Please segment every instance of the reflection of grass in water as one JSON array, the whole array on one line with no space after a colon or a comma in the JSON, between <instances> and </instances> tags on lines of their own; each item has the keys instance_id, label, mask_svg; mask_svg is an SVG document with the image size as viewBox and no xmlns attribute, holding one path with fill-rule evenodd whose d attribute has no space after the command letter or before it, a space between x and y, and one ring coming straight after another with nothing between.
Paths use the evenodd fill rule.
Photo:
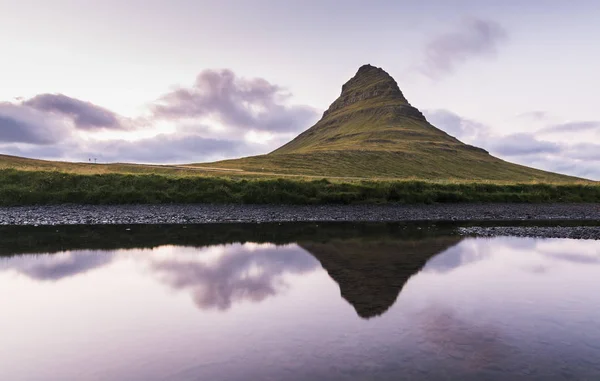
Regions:
<instances>
[{"instance_id":1,"label":"reflection of grass in water","mask_svg":"<svg viewBox=\"0 0 600 381\"><path fill-rule=\"evenodd\" d=\"M339 204L362 203L428 203L451 202L600 202L600 186L592 183L557 184L518 183L433 182L412 180L398 181L362 181L344 182L323 180L250 178L228 178L147 174L78 174L49 171L24 171L6 169L0 171L0 205L20 205L74 203L105 204L160 203L225 203L284 204Z\"/></svg>"},{"instance_id":2,"label":"reflection of grass in water","mask_svg":"<svg viewBox=\"0 0 600 381\"><path fill-rule=\"evenodd\" d=\"M600 226L600 221L556 221L476 221L459 223L438 221L433 223L425 221L419 222L294 222L253 224L231 223L187 225L77 225L55 226L0 226L0 256L34 253L51 253L68 250L104 250L152 248L165 245L196 247L250 242L283 245L293 243L308 244L329 243L341 241L358 245L362 243L384 242L389 240L420 241L438 237L458 236L458 227L517 226Z\"/></svg>"}]
</instances>

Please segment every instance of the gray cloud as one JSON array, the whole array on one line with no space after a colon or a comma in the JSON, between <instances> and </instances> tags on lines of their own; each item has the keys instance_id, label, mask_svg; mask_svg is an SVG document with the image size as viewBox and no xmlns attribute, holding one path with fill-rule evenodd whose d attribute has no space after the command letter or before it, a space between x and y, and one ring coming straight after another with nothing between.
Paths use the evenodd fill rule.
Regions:
<instances>
[{"instance_id":1,"label":"gray cloud","mask_svg":"<svg viewBox=\"0 0 600 381\"><path fill-rule=\"evenodd\" d=\"M583 160L596 161L600 161L600 144L588 143L581 143L569 147L565 150L569 155L571 157Z\"/></svg>"},{"instance_id":2,"label":"gray cloud","mask_svg":"<svg viewBox=\"0 0 600 381\"><path fill-rule=\"evenodd\" d=\"M0 139L5 142L22 142L40 144L47 144L53 142L48 137L37 133L36 128L23 121L0 115Z\"/></svg>"},{"instance_id":3,"label":"gray cloud","mask_svg":"<svg viewBox=\"0 0 600 381\"><path fill-rule=\"evenodd\" d=\"M456 137L456 138L470 142L489 150L494 153L507 156L541 154L548 153L557 153L561 151L561 146L556 143L545 141L540 141L530 134L521 133L504 136L496 136L492 134L492 130L484 124L465 118L447 110L441 109L437 110L428 110L424 112L428 120L435 126Z\"/></svg>"},{"instance_id":4,"label":"gray cloud","mask_svg":"<svg viewBox=\"0 0 600 381\"><path fill-rule=\"evenodd\" d=\"M461 116L447 110L428 110L423 113L432 124L461 140L490 151L491 154L505 158L516 163L550 171L591 179L600 179L600 144L593 143L577 144L560 143L538 139L533 133L522 133L503 136L496 136L489 126ZM548 115L536 112L531 117L536 116L545 119ZM592 122L581 122L581 128L592 126Z\"/></svg>"},{"instance_id":5,"label":"gray cloud","mask_svg":"<svg viewBox=\"0 0 600 381\"><path fill-rule=\"evenodd\" d=\"M473 19L466 19L459 29L437 36L430 41L426 46L423 60L419 67L420 71L424 74L432 78L438 78L451 73L460 65L478 56L491 55L495 53L499 45L507 39L507 32L502 26L495 22L489 20Z\"/></svg>"},{"instance_id":6,"label":"gray cloud","mask_svg":"<svg viewBox=\"0 0 600 381\"><path fill-rule=\"evenodd\" d=\"M538 140L533 135L522 133L498 137L491 139L491 140L488 146L491 151L503 155L511 156L520 155L520 156L527 155L554 154L560 153L562 148L558 143Z\"/></svg>"},{"instance_id":7,"label":"gray cloud","mask_svg":"<svg viewBox=\"0 0 600 381\"><path fill-rule=\"evenodd\" d=\"M81 143L76 142L71 140L72 141L65 141L59 144L49 144L45 145L29 144L0 144L0 152L4 154L32 158L41 158L51 160L62 160L66 159L70 160L81 161L85 159L79 156Z\"/></svg>"},{"instance_id":8,"label":"gray cloud","mask_svg":"<svg viewBox=\"0 0 600 381\"><path fill-rule=\"evenodd\" d=\"M461 117L453 112L443 109L435 109L433 110L425 110L423 113L429 122L435 126L456 138L471 141L475 140L479 137L490 133L489 127L481 123Z\"/></svg>"},{"instance_id":9,"label":"gray cloud","mask_svg":"<svg viewBox=\"0 0 600 381\"><path fill-rule=\"evenodd\" d=\"M567 174L583 178L590 179L600 180L600 163L597 161L593 161L583 160L571 157L568 152L552 156L537 156L533 155L527 156L517 156L510 158L513 162L555 172Z\"/></svg>"},{"instance_id":10,"label":"gray cloud","mask_svg":"<svg viewBox=\"0 0 600 381\"><path fill-rule=\"evenodd\" d=\"M42 111L61 114L67 116L72 119L76 127L81 129L88 130L99 128L114 129L123 129L125 128L121 122L119 116L113 112L88 102L73 98L60 94L40 94L24 102L23 105Z\"/></svg>"},{"instance_id":11,"label":"gray cloud","mask_svg":"<svg viewBox=\"0 0 600 381\"><path fill-rule=\"evenodd\" d=\"M42 145L46 145L58 142L65 134L68 128L62 121L29 108L9 103L0 103L0 142L9 143L24 143Z\"/></svg>"},{"instance_id":12,"label":"gray cloud","mask_svg":"<svg viewBox=\"0 0 600 381\"><path fill-rule=\"evenodd\" d=\"M81 147L81 156L86 157L91 156L96 157L103 162L114 162L119 161L145 163L168 163L202 161L209 161L258 153L255 151L261 148L245 142L235 140L206 138L198 135L184 135L175 134L171 135L159 135L155 137L132 142L123 140L114 140L94 143L85 148Z\"/></svg>"},{"instance_id":13,"label":"gray cloud","mask_svg":"<svg viewBox=\"0 0 600 381\"><path fill-rule=\"evenodd\" d=\"M554 133L568 133L588 131L593 131L595 130L600 131L600 121L581 121L577 122L572 122L557 124L544 128L539 132Z\"/></svg>"},{"instance_id":14,"label":"gray cloud","mask_svg":"<svg viewBox=\"0 0 600 381\"><path fill-rule=\"evenodd\" d=\"M53 160L63 160L86 161L90 158L97 158L99 163L130 162L156 164L183 163L213 161L229 158L259 154L264 150L264 146L237 140L206 138L196 134L165 134L137 141L116 140L98 141L91 141L67 140L58 145L28 145L0 144L0 152L11 155L35 158L45 158Z\"/></svg>"},{"instance_id":15,"label":"gray cloud","mask_svg":"<svg viewBox=\"0 0 600 381\"><path fill-rule=\"evenodd\" d=\"M314 109L304 106L288 106L283 103L290 96L283 89L261 78L249 79L239 78L231 70L205 70L198 75L193 86L189 88L180 88L164 95L153 105L154 115L159 118L172 119L210 117L216 118L226 126L246 130L256 130L274 132L294 132L306 128L315 120L318 114Z\"/></svg>"},{"instance_id":16,"label":"gray cloud","mask_svg":"<svg viewBox=\"0 0 600 381\"><path fill-rule=\"evenodd\" d=\"M86 102L58 94L40 94L24 102L14 103L4 102L0 104L0 143L22 143L34 145L42 145L63 144L73 135L74 129L80 129L87 130L104 128L109 129L125 129L123 119L113 112Z\"/></svg>"}]
</instances>

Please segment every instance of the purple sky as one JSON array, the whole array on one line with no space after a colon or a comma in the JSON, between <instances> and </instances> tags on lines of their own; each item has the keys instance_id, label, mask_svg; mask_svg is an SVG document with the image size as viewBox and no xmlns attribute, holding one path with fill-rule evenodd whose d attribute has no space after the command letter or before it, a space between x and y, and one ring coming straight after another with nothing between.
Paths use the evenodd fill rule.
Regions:
<instances>
[{"instance_id":1,"label":"purple sky","mask_svg":"<svg viewBox=\"0 0 600 381\"><path fill-rule=\"evenodd\" d=\"M598 108L600 45L596 40L600 33L600 2L594 1L394 1L210 1L106 0L96 3L72 0L0 0L0 152L39 158L84 161L95 156L102 162L127 161L163 163L200 162L268 152L307 129L339 94L342 85L365 62L382 67L396 79L408 100L425 113L431 123L468 143L477 145L508 161L600 180L600 112Z\"/></svg>"}]
</instances>

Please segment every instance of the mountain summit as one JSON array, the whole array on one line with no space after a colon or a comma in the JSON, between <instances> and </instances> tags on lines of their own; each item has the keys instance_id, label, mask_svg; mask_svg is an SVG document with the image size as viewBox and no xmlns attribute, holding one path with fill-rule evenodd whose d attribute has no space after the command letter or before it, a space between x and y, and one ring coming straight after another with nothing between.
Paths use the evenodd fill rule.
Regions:
<instances>
[{"instance_id":1,"label":"mountain summit","mask_svg":"<svg viewBox=\"0 0 600 381\"><path fill-rule=\"evenodd\" d=\"M359 68L357 74L345 84L342 87L342 92L340 96L329 108L323 115L325 117L334 112L338 112L347 107L357 102L374 98L385 99L402 104L404 108L414 110L415 112L414 117L424 119L422 115L419 111L411 106L402 93L395 80L386 72L382 69L367 64Z\"/></svg>"},{"instance_id":2,"label":"mountain summit","mask_svg":"<svg viewBox=\"0 0 600 381\"><path fill-rule=\"evenodd\" d=\"M360 66L356 75L343 85L341 94L329 107L317 123L283 146L267 155L210 163L212 167L274 173L338 177L365 177L445 179L528 181L573 181L569 177L509 163L490 155L487 151L464 143L430 124L419 110L410 104L393 78L383 69L369 65Z\"/></svg>"},{"instance_id":3,"label":"mountain summit","mask_svg":"<svg viewBox=\"0 0 600 381\"><path fill-rule=\"evenodd\" d=\"M341 94L324 113L322 119L314 126L289 143L272 153L276 154L339 150L380 151L412 152L433 147L434 144L465 145L436 128L428 124L422 113L407 101L394 79L382 69L369 65L365 65L360 68L355 76L342 86Z\"/></svg>"}]
</instances>

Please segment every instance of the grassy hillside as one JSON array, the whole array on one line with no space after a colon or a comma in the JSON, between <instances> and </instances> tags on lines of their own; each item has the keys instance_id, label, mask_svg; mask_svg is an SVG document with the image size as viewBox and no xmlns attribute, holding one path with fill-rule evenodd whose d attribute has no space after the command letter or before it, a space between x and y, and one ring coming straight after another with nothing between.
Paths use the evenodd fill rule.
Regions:
<instances>
[{"instance_id":1,"label":"grassy hillside","mask_svg":"<svg viewBox=\"0 0 600 381\"><path fill-rule=\"evenodd\" d=\"M415 178L433 180L482 180L524 182L573 182L575 178L534 169L506 162L488 154L485 150L465 144L431 125L417 109L410 105L392 78L381 69L367 65L360 68L357 74L343 86L341 95L324 114L322 119L309 129L287 144L267 155L206 164L212 167L259 172L321 176L344 176L370 178Z\"/></svg>"},{"instance_id":2,"label":"grassy hillside","mask_svg":"<svg viewBox=\"0 0 600 381\"><path fill-rule=\"evenodd\" d=\"M428 155L423 153L356 151L321 151L307 154L272 154L206 164L215 167L237 169L255 172L290 174L301 174L319 177L346 177L388 179L420 179L434 181L442 181L446 180L462 182L477 181L486 181L506 183L533 182L562 183L572 183L586 180L534 169L506 162L489 155L483 157L473 152L449 153L444 152Z\"/></svg>"},{"instance_id":3,"label":"grassy hillside","mask_svg":"<svg viewBox=\"0 0 600 381\"><path fill-rule=\"evenodd\" d=\"M211 168L203 166L165 165L151 165L126 163L98 164L40 160L6 155L0 155L0 170L5 169L13 169L21 171L45 171L87 175L110 174L124 174L159 175L181 177L189 176L214 177L249 177L253 178L266 177L270 177L269 175L260 173L249 173L224 169Z\"/></svg>"},{"instance_id":4,"label":"grassy hillside","mask_svg":"<svg viewBox=\"0 0 600 381\"><path fill-rule=\"evenodd\" d=\"M157 167L134 164L102 164L80 163L53 161L41 160L5 155L0 155L0 169L15 169L29 171L56 171L68 173L89 174L116 173L160 173L161 169L158 165ZM165 168L168 172L169 168Z\"/></svg>"}]
</instances>

